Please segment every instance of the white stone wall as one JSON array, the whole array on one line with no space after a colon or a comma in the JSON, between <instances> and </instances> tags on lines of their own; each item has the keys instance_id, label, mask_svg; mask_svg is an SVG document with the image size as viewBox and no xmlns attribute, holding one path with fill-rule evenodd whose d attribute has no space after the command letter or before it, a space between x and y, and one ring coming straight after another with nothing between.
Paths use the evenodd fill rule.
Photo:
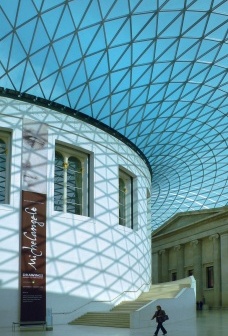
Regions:
<instances>
[{"instance_id":1,"label":"white stone wall","mask_svg":"<svg viewBox=\"0 0 228 336\"><path fill-rule=\"evenodd\" d=\"M101 130L74 118L42 107L11 99L0 98L0 130L7 130L12 132L12 151L10 191L10 205L0 205L0 253L1 257L0 268L0 326L9 325L13 321L18 320L20 291L19 276L20 223L21 181L21 156L22 134L22 121L24 117L46 123L48 127L47 219L47 308L52 308L55 323L65 323L84 312L95 303L96 309L102 300L102 309L106 309L113 305L121 296L131 298L139 294L151 281L151 261L150 242L147 230L147 187L150 191L150 173L145 163L133 150L117 139ZM80 216L58 212L54 211L53 202L54 188L53 184L54 176L54 152L56 140L73 145L93 153L94 174L93 178L94 208L92 217ZM137 209L138 214L137 229L132 230L118 225L118 173L119 165L123 166L137 178L137 196L138 200Z\"/></svg>"}]
</instances>

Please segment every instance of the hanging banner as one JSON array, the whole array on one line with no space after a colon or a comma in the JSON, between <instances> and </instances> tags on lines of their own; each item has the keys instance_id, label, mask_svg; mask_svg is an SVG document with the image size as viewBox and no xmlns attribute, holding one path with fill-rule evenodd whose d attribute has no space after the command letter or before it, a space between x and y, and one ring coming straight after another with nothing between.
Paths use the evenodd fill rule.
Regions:
<instances>
[{"instance_id":1,"label":"hanging banner","mask_svg":"<svg viewBox=\"0 0 228 336\"><path fill-rule=\"evenodd\" d=\"M24 119L23 124L22 163L22 213L21 236L21 299L20 322L27 322L46 321L46 195L47 173L47 148L48 138L47 125L28 119Z\"/></svg>"},{"instance_id":2,"label":"hanging banner","mask_svg":"<svg viewBox=\"0 0 228 336\"><path fill-rule=\"evenodd\" d=\"M21 322L36 321L46 321L46 196L47 195L24 191L22 193L22 227L21 250Z\"/></svg>"}]
</instances>

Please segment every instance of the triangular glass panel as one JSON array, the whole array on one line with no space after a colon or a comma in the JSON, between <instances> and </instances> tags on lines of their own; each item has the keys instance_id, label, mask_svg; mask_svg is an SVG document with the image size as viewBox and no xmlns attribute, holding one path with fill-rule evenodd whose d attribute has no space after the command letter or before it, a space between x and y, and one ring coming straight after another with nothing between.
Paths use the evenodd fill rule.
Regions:
<instances>
[{"instance_id":1,"label":"triangular glass panel","mask_svg":"<svg viewBox=\"0 0 228 336\"><path fill-rule=\"evenodd\" d=\"M27 55L24 48L23 48L21 43L17 36L15 34L13 41L10 58L9 61L9 68L11 68L15 66L17 64L23 62L21 61L25 62L26 61L26 57ZM19 67L18 70L19 73L21 71Z\"/></svg>"},{"instance_id":2,"label":"triangular glass panel","mask_svg":"<svg viewBox=\"0 0 228 336\"><path fill-rule=\"evenodd\" d=\"M207 19L204 12L200 13L201 12L196 12L186 11L185 13L184 20L183 24L182 35L186 37L197 38L199 38L199 36L203 36L204 32L205 25L207 24Z\"/></svg>"},{"instance_id":3,"label":"triangular glass panel","mask_svg":"<svg viewBox=\"0 0 228 336\"><path fill-rule=\"evenodd\" d=\"M190 62L189 61L189 60L195 59L196 56L198 52L199 46L198 48L199 42L199 40L194 38L191 39L185 38L184 37L179 40L179 44L177 54L176 56L177 60Z\"/></svg>"},{"instance_id":4,"label":"triangular glass panel","mask_svg":"<svg viewBox=\"0 0 228 336\"><path fill-rule=\"evenodd\" d=\"M110 46L122 45L124 44L129 45L130 37L131 36L130 25L129 21L125 19L126 20L121 19L122 23L121 27L119 27L119 29L114 30L114 26L113 29L115 32L115 36L114 34L113 39L111 43L110 42ZM116 24L116 20L112 22L115 24ZM118 20L118 24L119 22L121 20ZM111 30L111 27L110 28Z\"/></svg>"},{"instance_id":5,"label":"triangular glass panel","mask_svg":"<svg viewBox=\"0 0 228 336\"><path fill-rule=\"evenodd\" d=\"M44 98L50 100L50 96L52 91L52 88L55 82L56 78L56 74L53 74L51 75L44 79L46 80L40 80L40 84L44 93Z\"/></svg>"},{"instance_id":6,"label":"triangular glass panel","mask_svg":"<svg viewBox=\"0 0 228 336\"><path fill-rule=\"evenodd\" d=\"M189 80L193 81L194 82L202 83L204 82L209 70L209 65L204 63L195 63L193 66L189 75Z\"/></svg>"},{"instance_id":7,"label":"triangular glass panel","mask_svg":"<svg viewBox=\"0 0 228 336\"><path fill-rule=\"evenodd\" d=\"M58 94L60 92L59 88L64 88L65 86L65 84L62 76L61 74L57 76L55 83L53 86L53 88L50 98L51 101L56 101L56 99L59 97L55 94ZM62 99L58 100L59 102L59 104L61 100ZM66 88L64 91L66 92Z\"/></svg>"},{"instance_id":8,"label":"triangular glass panel","mask_svg":"<svg viewBox=\"0 0 228 336\"><path fill-rule=\"evenodd\" d=\"M182 92L183 88L181 84L179 83L169 83L167 87L166 86L166 90L165 99L171 99L172 101L177 100L179 100L181 97Z\"/></svg>"},{"instance_id":9,"label":"triangular glass panel","mask_svg":"<svg viewBox=\"0 0 228 336\"><path fill-rule=\"evenodd\" d=\"M80 62L81 63L77 63L77 68L74 73L74 78L72 83L71 84L70 89L71 89L78 86L83 85L80 83L84 83L85 84L87 80L86 74L84 66L84 64Z\"/></svg>"},{"instance_id":10,"label":"triangular glass panel","mask_svg":"<svg viewBox=\"0 0 228 336\"><path fill-rule=\"evenodd\" d=\"M199 0L201 1L193 1L189 0L189 4L187 5L188 9L188 10L193 11L205 12L209 10L211 6L211 2L209 1Z\"/></svg>"},{"instance_id":11,"label":"triangular glass panel","mask_svg":"<svg viewBox=\"0 0 228 336\"><path fill-rule=\"evenodd\" d=\"M110 81L109 77L105 76L107 77L103 77L103 81L102 81L100 86L97 92L96 96L96 100L98 100L105 97L108 97L110 92L109 89L110 85Z\"/></svg>"},{"instance_id":12,"label":"triangular glass panel","mask_svg":"<svg viewBox=\"0 0 228 336\"><path fill-rule=\"evenodd\" d=\"M21 44L26 51L29 51L30 49L31 44L32 44L34 27L35 22L33 21L26 23L26 25L22 25L17 31L18 33L17 35L21 43Z\"/></svg>"},{"instance_id":13,"label":"triangular glass panel","mask_svg":"<svg viewBox=\"0 0 228 336\"><path fill-rule=\"evenodd\" d=\"M72 41L72 36L65 36L67 37L63 37L61 40L57 40L52 44L53 50L54 48L55 56L56 56L58 60L58 64L62 64L66 63L64 61L69 51L70 46Z\"/></svg>"},{"instance_id":14,"label":"triangular glass panel","mask_svg":"<svg viewBox=\"0 0 228 336\"><path fill-rule=\"evenodd\" d=\"M129 104L128 105L129 100L128 96L129 94L124 91L122 92L116 93L111 95L111 111L114 112L117 110L120 110L127 109Z\"/></svg>"},{"instance_id":15,"label":"triangular glass panel","mask_svg":"<svg viewBox=\"0 0 228 336\"><path fill-rule=\"evenodd\" d=\"M117 46L119 47L114 47L109 49L108 52L108 61L110 68L110 70L114 69L116 65L121 57L121 55L123 55L128 48L128 46Z\"/></svg>"},{"instance_id":16,"label":"triangular glass panel","mask_svg":"<svg viewBox=\"0 0 228 336\"><path fill-rule=\"evenodd\" d=\"M200 47L198 54L198 58L200 61L209 62L215 58L218 52L220 45L217 41L211 41L207 39L206 39L201 42Z\"/></svg>"},{"instance_id":17,"label":"triangular glass panel","mask_svg":"<svg viewBox=\"0 0 228 336\"><path fill-rule=\"evenodd\" d=\"M84 86L82 85L76 88L74 88L69 91L68 92L68 96L70 105L68 105L72 108L78 109L78 107L77 103L81 95L84 88Z\"/></svg>"},{"instance_id":18,"label":"triangular glass panel","mask_svg":"<svg viewBox=\"0 0 228 336\"><path fill-rule=\"evenodd\" d=\"M52 48L51 47L48 51L47 57L45 62L45 66L44 66L42 74L42 78L46 78L45 77L50 75L51 74L59 72L59 65L56 59L56 57Z\"/></svg>"},{"instance_id":19,"label":"triangular glass panel","mask_svg":"<svg viewBox=\"0 0 228 336\"><path fill-rule=\"evenodd\" d=\"M134 38L134 42L137 41L151 39L156 37L156 28L157 24L156 17L151 13L141 13L141 15L132 15L131 19L132 35Z\"/></svg>"},{"instance_id":20,"label":"triangular glass panel","mask_svg":"<svg viewBox=\"0 0 228 336\"><path fill-rule=\"evenodd\" d=\"M20 6L20 2L19 2L1 1L1 5L0 10L4 13L4 17L7 17L8 21L10 22L11 28L15 26L16 14L17 16L18 9ZM1 21L0 20L1 24L6 21L4 20L5 21ZM0 17L1 19L3 18L1 17Z\"/></svg>"},{"instance_id":21,"label":"triangular glass panel","mask_svg":"<svg viewBox=\"0 0 228 336\"><path fill-rule=\"evenodd\" d=\"M165 83L169 82L170 77L172 69L172 64L168 63L169 64L165 63L164 65L164 69L157 75L159 76L156 76L156 81L154 82L161 83L161 82ZM154 72L153 74L153 82L154 80ZM163 68L163 66L160 67Z\"/></svg>"},{"instance_id":22,"label":"triangular glass panel","mask_svg":"<svg viewBox=\"0 0 228 336\"><path fill-rule=\"evenodd\" d=\"M76 108L80 111L83 111L84 106L87 106L89 101L89 93L88 88L87 86L83 86L83 90L81 92L80 96L77 97L77 99L75 99L75 104L76 104L78 108Z\"/></svg>"},{"instance_id":23,"label":"triangular glass panel","mask_svg":"<svg viewBox=\"0 0 228 336\"><path fill-rule=\"evenodd\" d=\"M93 74L92 78L98 78L102 76L107 75L109 72L109 66L108 57L107 53L103 53L102 52L101 57L94 70L95 70ZM87 60L86 61L87 63Z\"/></svg>"},{"instance_id":24,"label":"triangular glass panel","mask_svg":"<svg viewBox=\"0 0 228 336\"><path fill-rule=\"evenodd\" d=\"M102 16L103 18L107 16L114 4L113 2L110 2L106 0L99 0L100 4L100 9L102 13Z\"/></svg>"},{"instance_id":25,"label":"triangular glass panel","mask_svg":"<svg viewBox=\"0 0 228 336\"><path fill-rule=\"evenodd\" d=\"M151 66L145 65L141 65L143 66L137 66L132 68L131 74L132 78L132 85L135 86L139 86L148 85L149 82L150 84L151 76Z\"/></svg>"},{"instance_id":26,"label":"triangular glass panel","mask_svg":"<svg viewBox=\"0 0 228 336\"><path fill-rule=\"evenodd\" d=\"M22 86L20 91L23 92L31 91L31 87L33 92L33 88L37 83L37 77L34 72L34 70L31 66L30 62L29 61L26 65L23 81L21 81Z\"/></svg>"},{"instance_id":27,"label":"triangular glass panel","mask_svg":"<svg viewBox=\"0 0 228 336\"><path fill-rule=\"evenodd\" d=\"M102 62L102 59L104 55L104 52L100 52L92 55L87 55L87 56L84 60L87 74L88 78L93 78L94 76L94 72L95 72L97 67L98 67L100 62ZM108 72L107 71L103 71L103 72L99 74L99 76L103 75ZM98 73L97 73L95 77L98 76ZM99 68L102 69L102 68L103 67Z\"/></svg>"},{"instance_id":28,"label":"triangular glass panel","mask_svg":"<svg viewBox=\"0 0 228 336\"><path fill-rule=\"evenodd\" d=\"M90 97L92 104L95 101L99 100L102 98L98 98L99 92L101 90L105 80L106 80L107 76L103 76L93 80L91 80L89 86L90 93Z\"/></svg>"},{"instance_id":29,"label":"triangular glass panel","mask_svg":"<svg viewBox=\"0 0 228 336\"><path fill-rule=\"evenodd\" d=\"M119 17L121 12L121 16L129 15L129 9L128 2L126 2L114 0L112 8L108 15L107 19L113 19Z\"/></svg>"},{"instance_id":30,"label":"triangular glass panel","mask_svg":"<svg viewBox=\"0 0 228 336\"><path fill-rule=\"evenodd\" d=\"M114 41L119 32L122 28L121 28L124 24L125 20L122 18L111 21L108 21L104 22L104 29L106 37L106 45L109 46L113 44L113 41ZM127 35L128 38L130 35L130 30ZM118 43L114 43L115 44L120 44ZM129 38L128 41L129 43Z\"/></svg>"},{"instance_id":31,"label":"triangular glass panel","mask_svg":"<svg viewBox=\"0 0 228 336\"><path fill-rule=\"evenodd\" d=\"M181 82L183 83L187 81L188 79L189 74L191 70L192 64L191 62L186 62L176 61L173 65L171 79L176 82Z\"/></svg>"},{"instance_id":32,"label":"triangular glass panel","mask_svg":"<svg viewBox=\"0 0 228 336\"><path fill-rule=\"evenodd\" d=\"M217 67L213 67L209 69L209 72L207 76L206 83L209 85L216 87L220 86L220 88L223 84L227 84L226 81L226 69L218 69Z\"/></svg>"},{"instance_id":33,"label":"triangular glass panel","mask_svg":"<svg viewBox=\"0 0 228 336\"><path fill-rule=\"evenodd\" d=\"M112 115L112 126L113 128L117 128L119 130L125 126L127 125L127 113L116 113Z\"/></svg>"},{"instance_id":34,"label":"triangular glass panel","mask_svg":"<svg viewBox=\"0 0 228 336\"><path fill-rule=\"evenodd\" d=\"M1 51L0 49L1 55L1 63L5 68L4 72L6 73L6 69L8 69L8 64L10 60L10 56L11 48L10 48L12 41L12 35L8 36L10 37L4 38L1 42Z\"/></svg>"},{"instance_id":35,"label":"triangular glass panel","mask_svg":"<svg viewBox=\"0 0 228 336\"><path fill-rule=\"evenodd\" d=\"M45 63L40 61L41 59L44 60L46 59L48 51L49 50L48 47L46 49L42 49L36 53L30 56L30 61L31 65L36 73L37 78L41 78L39 77L41 76L43 71L43 67L45 66Z\"/></svg>"},{"instance_id":36,"label":"triangular glass panel","mask_svg":"<svg viewBox=\"0 0 228 336\"><path fill-rule=\"evenodd\" d=\"M118 104L114 110L115 112L120 111L124 111L128 110L129 106L129 91L122 91L124 92L120 92L117 94L122 95L122 100L121 98Z\"/></svg>"},{"instance_id":37,"label":"triangular glass panel","mask_svg":"<svg viewBox=\"0 0 228 336\"><path fill-rule=\"evenodd\" d=\"M64 64L68 64L73 63L77 61L82 59L82 56L79 43L78 41L78 37L76 36L74 36L72 41L71 42L69 46L69 48L67 48L67 52L65 53L65 57Z\"/></svg>"},{"instance_id":38,"label":"triangular glass panel","mask_svg":"<svg viewBox=\"0 0 228 336\"><path fill-rule=\"evenodd\" d=\"M132 89L130 93L130 98L131 96L130 102L130 106L132 105L137 106L135 105L139 106L138 105L142 106L146 103L148 94L148 87L142 86L144 87L132 88Z\"/></svg>"},{"instance_id":39,"label":"triangular glass panel","mask_svg":"<svg viewBox=\"0 0 228 336\"><path fill-rule=\"evenodd\" d=\"M225 37L227 33L227 19L226 15L222 15L214 13L211 13L209 20L209 21L206 26L205 36L208 38L212 39L219 40L219 41ZM220 23L218 26L218 22Z\"/></svg>"},{"instance_id":40,"label":"triangular glass panel","mask_svg":"<svg viewBox=\"0 0 228 336\"><path fill-rule=\"evenodd\" d=\"M164 37L179 36L181 32L181 29L182 17L179 13L181 12L177 11L173 11L175 12L170 11L164 12L161 11L159 14L158 25L158 29L157 33L159 36L160 37Z\"/></svg>"},{"instance_id":41,"label":"triangular glass panel","mask_svg":"<svg viewBox=\"0 0 228 336\"><path fill-rule=\"evenodd\" d=\"M96 25L98 29L98 22L99 24L102 20L102 18L101 16L99 2L97 1L89 1L86 9L81 17L82 17L82 19L80 23L80 29L87 27L92 26Z\"/></svg>"},{"instance_id":42,"label":"triangular glass panel","mask_svg":"<svg viewBox=\"0 0 228 336\"><path fill-rule=\"evenodd\" d=\"M125 46L125 49L121 55L120 50L120 49L118 46L119 54L119 58L116 63L111 69L112 71L126 68L130 68L131 66L131 52L130 48Z\"/></svg>"},{"instance_id":43,"label":"triangular glass panel","mask_svg":"<svg viewBox=\"0 0 228 336\"><path fill-rule=\"evenodd\" d=\"M127 75L128 72L125 70L122 70L118 71L112 72L110 77L111 79L110 83L111 85L111 92L115 92L115 93L122 90L125 90L130 87L130 79ZM120 82L124 81L123 82L123 83ZM125 85L122 84L125 83Z\"/></svg>"},{"instance_id":44,"label":"triangular glass panel","mask_svg":"<svg viewBox=\"0 0 228 336\"><path fill-rule=\"evenodd\" d=\"M12 29L13 27L10 23L8 19L7 21L7 16L3 15L2 11L0 9L0 16L1 28L0 39L2 43L3 38L10 38L5 36L7 36L7 35L12 33Z\"/></svg>"},{"instance_id":45,"label":"triangular glass panel","mask_svg":"<svg viewBox=\"0 0 228 336\"><path fill-rule=\"evenodd\" d=\"M156 45L155 52L155 56L156 60L163 61L171 60L175 59L176 52L177 50L178 44L176 43L177 41L176 39L172 39L170 38L165 44L163 39L158 40Z\"/></svg>"},{"instance_id":46,"label":"triangular glass panel","mask_svg":"<svg viewBox=\"0 0 228 336\"><path fill-rule=\"evenodd\" d=\"M97 31L98 27L97 26L95 27L91 27L87 29L81 30L78 33L79 43L80 47L80 51L81 51L83 55L85 55L87 51L90 47L90 44L94 37L94 35Z\"/></svg>"},{"instance_id":47,"label":"triangular glass panel","mask_svg":"<svg viewBox=\"0 0 228 336\"><path fill-rule=\"evenodd\" d=\"M16 67L11 70L10 71L8 74L9 82L7 79L7 84L9 84L5 87L10 88L10 87L13 88L15 90L16 90L16 86L15 88L16 83L21 83L23 75L23 73L25 66L25 62L22 62L24 63L20 65L20 70L19 72L17 67ZM17 89L19 92L20 90L20 86L18 84ZM9 85L10 83L11 81L11 85ZM14 84L15 82L15 86Z\"/></svg>"},{"instance_id":48,"label":"triangular glass panel","mask_svg":"<svg viewBox=\"0 0 228 336\"><path fill-rule=\"evenodd\" d=\"M69 11L68 7L64 7L63 6L62 11L60 18L57 17L56 24L55 23L56 28L55 35L55 39L61 38L69 34L74 34L76 28L72 20L72 16ZM58 10L58 17L59 15L60 14ZM51 23L51 20L50 21Z\"/></svg>"},{"instance_id":49,"label":"triangular glass panel","mask_svg":"<svg viewBox=\"0 0 228 336\"><path fill-rule=\"evenodd\" d=\"M32 54L36 52L41 50L43 48L47 48L50 42L50 40L46 30L45 30L43 25L41 21L38 21L38 23L35 31L33 31L33 37L34 37L30 52ZM42 37L42 38L39 37L43 36Z\"/></svg>"},{"instance_id":50,"label":"triangular glass panel","mask_svg":"<svg viewBox=\"0 0 228 336\"><path fill-rule=\"evenodd\" d=\"M92 38L89 48L88 46L88 49L87 54L95 55L93 54L96 53L100 52L100 50L104 50L103 52L105 51L106 47L105 43L101 43L101 41L105 41L105 37L104 30L99 26L97 30L94 34L93 40Z\"/></svg>"},{"instance_id":51,"label":"triangular glass panel","mask_svg":"<svg viewBox=\"0 0 228 336\"><path fill-rule=\"evenodd\" d=\"M137 64L151 63L153 61L155 45L150 41L138 41L132 44L132 63L138 62Z\"/></svg>"},{"instance_id":52,"label":"triangular glass panel","mask_svg":"<svg viewBox=\"0 0 228 336\"><path fill-rule=\"evenodd\" d=\"M148 11L149 8L151 12L152 11L156 11L157 9L157 3L156 1L146 0L137 0L137 2L130 2L131 7L132 11L134 7L134 12L137 13L139 12L140 13Z\"/></svg>"},{"instance_id":53,"label":"triangular glass panel","mask_svg":"<svg viewBox=\"0 0 228 336\"><path fill-rule=\"evenodd\" d=\"M37 1L34 3L40 2L39 8L42 4L42 10L45 11L47 10L48 11L55 9L61 6L64 7L66 6L66 3L61 0L55 0L54 4L53 2L46 1L48 2L41 0Z\"/></svg>"}]
</instances>

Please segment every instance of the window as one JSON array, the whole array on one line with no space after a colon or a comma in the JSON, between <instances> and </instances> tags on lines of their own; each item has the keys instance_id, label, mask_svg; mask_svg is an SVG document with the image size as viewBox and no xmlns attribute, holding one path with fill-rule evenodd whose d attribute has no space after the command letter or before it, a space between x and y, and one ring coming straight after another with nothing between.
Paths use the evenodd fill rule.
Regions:
<instances>
[{"instance_id":1,"label":"window","mask_svg":"<svg viewBox=\"0 0 228 336\"><path fill-rule=\"evenodd\" d=\"M206 267L206 274L207 288L214 288L214 279L213 270L213 266L210 266Z\"/></svg>"},{"instance_id":2,"label":"window","mask_svg":"<svg viewBox=\"0 0 228 336\"><path fill-rule=\"evenodd\" d=\"M55 166L54 189L54 210L59 211L81 215L87 216L89 215L88 178L89 155L79 151L57 145L55 155Z\"/></svg>"},{"instance_id":3,"label":"window","mask_svg":"<svg viewBox=\"0 0 228 336\"><path fill-rule=\"evenodd\" d=\"M177 279L177 272L172 272L171 276L171 280L174 281L178 280Z\"/></svg>"},{"instance_id":4,"label":"window","mask_svg":"<svg viewBox=\"0 0 228 336\"><path fill-rule=\"evenodd\" d=\"M4 132L0 132L0 204L8 204L9 202L9 185L10 175L9 171L10 163L10 150L9 152L10 144L10 136L9 134Z\"/></svg>"},{"instance_id":5,"label":"window","mask_svg":"<svg viewBox=\"0 0 228 336\"><path fill-rule=\"evenodd\" d=\"M187 276L188 275L189 276L193 276L193 269L189 269L188 272Z\"/></svg>"},{"instance_id":6,"label":"window","mask_svg":"<svg viewBox=\"0 0 228 336\"><path fill-rule=\"evenodd\" d=\"M126 227L133 228L133 177L121 170L119 172L119 224Z\"/></svg>"}]
</instances>

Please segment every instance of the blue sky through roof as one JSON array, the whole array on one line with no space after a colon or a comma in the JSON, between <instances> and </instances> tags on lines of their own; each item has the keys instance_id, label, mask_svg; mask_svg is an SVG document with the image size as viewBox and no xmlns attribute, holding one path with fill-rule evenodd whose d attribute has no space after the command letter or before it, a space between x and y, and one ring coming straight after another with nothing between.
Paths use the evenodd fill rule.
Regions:
<instances>
[{"instance_id":1,"label":"blue sky through roof","mask_svg":"<svg viewBox=\"0 0 228 336\"><path fill-rule=\"evenodd\" d=\"M152 227L156 228L177 212L182 211L227 205L227 155L228 124L227 117L227 37L227 18L228 6L226 0L184 0L161 0L157 1L145 0L107 0L63 1L59 0L54 2L18 0L12 2L2 0L0 12L0 39L1 43L0 86L54 101L80 111L101 121L129 138L147 157L153 170L152 191Z\"/></svg>"}]
</instances>

